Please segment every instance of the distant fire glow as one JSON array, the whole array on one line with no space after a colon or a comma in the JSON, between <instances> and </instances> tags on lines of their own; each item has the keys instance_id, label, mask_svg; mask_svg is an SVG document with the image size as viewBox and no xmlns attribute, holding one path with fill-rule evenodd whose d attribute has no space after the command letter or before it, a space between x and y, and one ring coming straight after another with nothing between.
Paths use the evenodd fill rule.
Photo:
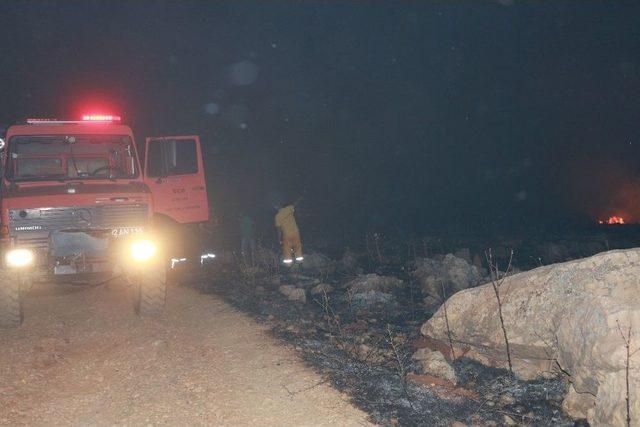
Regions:
<instances>
[{"instance_id":1,"label":"distant fire glow","mask_svg":"<svg viewBox=\"0 0 640 427\"><path fill-rule=\"evenodd\" d=\"M612 216L605 220L599 220L598 223L601 224L606 224L610 225L617 224L625 224L625 221L623 217L619 216Z\"/></svg>"}]
</instances>

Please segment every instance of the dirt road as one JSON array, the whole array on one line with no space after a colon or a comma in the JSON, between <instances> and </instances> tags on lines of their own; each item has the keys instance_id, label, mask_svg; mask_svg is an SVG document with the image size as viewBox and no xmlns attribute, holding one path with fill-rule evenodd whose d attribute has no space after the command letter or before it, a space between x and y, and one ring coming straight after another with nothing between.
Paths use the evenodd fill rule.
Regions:
<instances>
[{"instance_id":1,"label":"dirt road","mask_svg":"<svg viewBox=\"0 0 640 427\"><path fill-rule=\"evenodd\" d=\"M365 415L350 405L344 396L323 382L321 378L299 362L293 350L279 344L266 334L265 328L221 301L188 288L169 289L167 313L158 319L140 319L133 314L129 289L123 286L111 285L91 289L39 288L32 290L25 303L25 324L16 330L0 330L0 425L331 425L361 425L367 423Z\"/></svg>"}]
</instances>

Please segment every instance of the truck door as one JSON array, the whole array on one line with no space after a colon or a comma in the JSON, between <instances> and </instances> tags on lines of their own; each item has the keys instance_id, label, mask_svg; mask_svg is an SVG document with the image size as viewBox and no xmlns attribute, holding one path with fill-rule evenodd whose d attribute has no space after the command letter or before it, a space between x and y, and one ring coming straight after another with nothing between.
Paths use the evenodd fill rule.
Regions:
<instances>
[{"instance_id":1,"label":"truck door","mask_svg":"<svg viewBox=\"0 0 640 427\"><path fill-rule=\"evenodd\" d=\"M209 219L209 211L203 162L199 136L168 136L166 137L151 137L146 139L145 174L145 181L151 190L154 201L154 213L166 215L179 223L205 222Z\"/></svg>"}]
</instances>

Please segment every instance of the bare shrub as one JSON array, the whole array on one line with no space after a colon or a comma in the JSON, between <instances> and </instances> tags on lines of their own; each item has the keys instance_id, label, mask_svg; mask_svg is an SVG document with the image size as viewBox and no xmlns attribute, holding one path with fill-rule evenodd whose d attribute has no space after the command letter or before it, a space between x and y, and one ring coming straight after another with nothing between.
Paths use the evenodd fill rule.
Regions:
<instances>
[{"instance_id":1,"label":"bare shrub","mask_svg":"<svg viewBox=\"0 0 640 427\"><path fill-rule=\"evenodd\" d=\"M631 425L630 398L629 371L630 371L630 359L640 348L639 348L631 352L631 344L632 330L631 326L628 326L626 335L621 326L619 321L616 320L617 325L622 339L625 345L626 352L625 365L625 378L626 392L625 396L626 404L626 422L628 427L632 426Z\"/></svg>"},{"instance_id":2,"label":"bare shrub","mask_svg":"<svg viewBox=\"0 0 640 427\"><path fill-rule=\"evenodd\" d=\"M407 399L412 410L415 410L412 403L412 399L408 391L407 384L407 360L410 354L403 349L406 347L406 338L404 338L402 342L398 342L397 337L393 333L391 329L391 325L387 323L388 344L391 346L393 353L397 374L399 377L402 385L403 391Z\"/></svg>"},{"instance_id":3,"label":"bare shrub","mask_svg":"<svg viewBox=\"0 0 640 427\"><path fill-rule=\"evenodd\" d=\"M271 274L279 274L281 266L280 253L277 249L273 249L272 247L268 247L260 243L257 243L256 247L254 259L255 265L265 270Z\"/></svg>"},{"instance_id":4,"label":"bare shrub","mask_svg":"<svg viewBox=\"0 0 640 427\"><path fill-rule=\"evenodd\" d=\"M490 279L498 304L499 318L506 348L506 352L508 364L509 372L513 374L512 360L511 359L510 345L506 328L503 315L500 291L501 287L509 273L512 267L512 263L514 251L511 249L508 264L504 272L500 272L497 262L494 262L491 249L485 250L485 256L489 270L490 275Z\"/></svg>"},{"instance_id":5,"label":"bare shrub","mask_svg":"<svg viewBox=\"0 0 640 427\"><path fill-rule=\"evenodd\" d=\"M555 370L549 372L557 376L564 375L570 377L570 373L562 367L555 353L559 347L557 334L553 332L553 337L554 341L553 345L547 342L542 335L537 332L534 332L537 338L542 341L545 345L544 351L547 357L547 360L552 361L555 367ZM557 330L558 328L556 327L551 330ZM552 348L552 351L547 350Z\"/></svg>"},{"instance_id":6,"label":"bare shrub","mask_svg":"<svg viewBox=\"0 0 640 427\"><path fill-rule=\"evenodd\" d=\"M314 299L314 301L324 310L324 317L327 324L330 337L335 341L337 348L346 349L349 347L346 342L342 327L340 316L334 311L331 305L326 291L322 290L322 300Z\"/></svg>"},{"instance_id":7,"label":"bare shrub","mask_svg":"<svg viewBox=\"0 0 640 427\"><path fill-rule=\"evenodd\" d=\"M367 253L371 261L380 264L384 264L384 258L382 248L384 238L382 234L375 232L373 233L366 234L365 239Z\"/></svg>"}]
</instances>

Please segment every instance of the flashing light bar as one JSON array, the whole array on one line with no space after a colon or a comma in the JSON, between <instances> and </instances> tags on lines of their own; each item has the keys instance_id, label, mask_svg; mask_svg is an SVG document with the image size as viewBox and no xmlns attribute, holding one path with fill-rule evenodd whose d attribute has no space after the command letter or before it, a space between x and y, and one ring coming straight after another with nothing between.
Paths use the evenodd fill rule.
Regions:
<instances>
[{"instance_id":1,"label":"flashing light bar","mask_svg":"<svg viewBox=\"0 0 640 427\"><path fill-rule=\"evenodd\" d=\"M29 124L53 123L58 122L58 120L54 118L27 118L26 123Z\"/></svg>"},{"instance_id":2,"label":"flashing light bar","mask_svg":"<svg viewBox=\"0 0 640 427\"><path fill-rule=\"evenodd\" d=\"M92 114L90 115L83 115L81 120L60 120L53 118L28 118L26 121L27 124L34 125L51 125L74 124L92 123L101 124L117 122L121 122L121 116L116 115Z\"/></svg>"},{"instance_id":3,"label":"flashing light bar","mask_svg":"<svg viewBox=\"0 0 640 427\"><path fill-rule=\"evenodd\" d=\"M118 115L113 115L95 114L91 114L89 115L83 115L82 118L83 121L104 122L120 122L122 118Z\"/></svg>"}]
</instances>

